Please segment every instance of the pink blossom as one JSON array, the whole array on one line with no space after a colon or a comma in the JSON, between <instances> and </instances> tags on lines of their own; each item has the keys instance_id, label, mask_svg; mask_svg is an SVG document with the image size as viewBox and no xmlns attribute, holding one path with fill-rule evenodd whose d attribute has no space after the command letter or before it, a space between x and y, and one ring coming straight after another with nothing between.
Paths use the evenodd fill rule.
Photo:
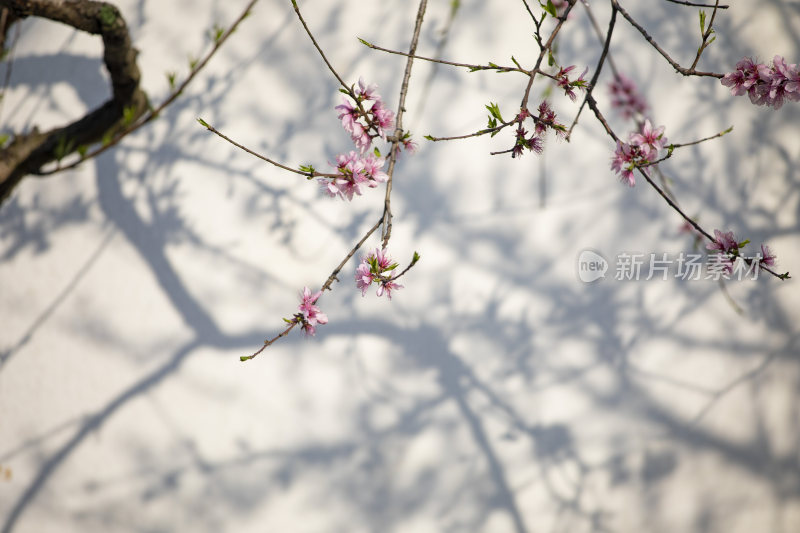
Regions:
<instances>
[{"instance_id":1,"label":"pink blossom","mask_svg":"<svg viewBox=\"0 0 800 533\"><path fill-rule=\"evenodd\" d=\"M370 110L379 136L385 140L386 136L386 131L394 127L394 113L385 107L380 99L377 99Z\"/></svg>"},{"instance_id":2,"label":"pink blossom","mask_svg":"<svg viewBox=\"0 0 800 533\"><path fill-rule=\"evenodd\" d=\"M394 282L394 270L398 265L382 250L377 248L363 258L356 270L355 279L357 288L361 290L363 296L374 281L378 286L376 293L379 297L385 294L390 300L392 291L404 287Z\"/></svg>"},{"instance_id":3,"label":"pink blossom","mask_svg":"<svg viewBox=\"0 0 800 533\"><path fill-rule=\"evenodd\" d=\"M635 168L636 150L631 145L617 141L617 145L611 163L611 169L620 174L620 180L630 187L634 187L636 182L633 170Z\"/></svg>"},{"instance_id":4,"label":"pink blossom","mask_svg":"<svg viewBox=\"0 0 800 533\"><path fill-rule=\"evenodd\" d=\"M622 74L618 74L614 79L609 86L612 97L612 107L617 109L626 120L637 115L644 115L647 113L648 105L639 92L634 82Z\"/></svg>"},{"instance_id":5,"label":"pink blossom","mask_svg":"<svg viewBox=\"0 0 800 533\"><path fill-rule=\"evenodd\" d=\"M764 244L761 244L760 264L770 267L774 267L775 263L776 256L773 254L768 246Z\"/></svg>"},{"instance_id":6,"label":"pink blossom","mask_svg":"<svg viewBox=\"0 0 800 533\"><path fill-rule=\"evenodd\" d=\"M391 291L398 289L403 288L403 285L398 284L390 279L381 281L375 295L379 297L385 294L390 301L391 299Z\"/></svg>"},{"instance_id":7,"label":"pink blossom","mask_svg":"<svg viewBox=\"0 0 800 533\"><path fill-rule=\"evenodd\" d=\"M543 100L538 107L539 116L535 118L536 125L535 130L536 135L540 135L546 132L548 128L554 129L557 135L562 136L566 135L566 129L563 124L558 123L556 119L557 117L555 111L551 108L546 100Z\"/></svg>"},{"instance_id":8,"label":"pink blossom","mask_svg":"<svg viewBox=\"0 0 800 533\"><path fill-rule=\"evenodd\" d=\"M351 138L358 149L362 153L369 149L371 145L372 139L369 134L367 130L359 123L355 122L353 126L353 130L351 133Z\"/></svg>"},{"instance_id":9,"label":"pink blossom","mask_svg":"<svg viewBox=\"0 0 800 533\"><path fill-rule=\"evenodd\" d=\"M377 93L377 84L372 84L366 85L363 78L359 77L359 88L355 90L355 94L362 100L378 100L381 98Z\"/></svg>"},{"instance_id":10,"label":"pink blossom","mask_svg":"<svg viewBox=\"0 0 800 533\"><path fill-rule=\"evenodd\" d=\"M403 145L403 147L408 153L413 154L418 150L418 144L414 141L409 138L410 139L405 139L402 141Z\"/></svg>"},{"instance_id":11,"label":"pink blossom","mask_svg":"<svg viewBox=\"0 0 800 533\"><path fill-rule=\"evenodd\" d=\"M368 181L368 187L372 188L377 187L379 183L385 182L388 178L388 175L382 170L385 164L385 158L379 158L370 153L368 153L361 161L363 168L363 174Z\"/></svg>"},{"instance_id":12,"label":"pink blossom","mask_svg":"<svg viewBox=\"0 0 800 533\"><path fill-rule=\"evenodd\" d=\"M312 294L308 287L305 287L301 295L301 303L299 307L300 313L297 315L295 320L302 323L301 328L308 336L313 336L316 331L315 325L323 325L328 323L328 318L325 314L321 312L318 306L314 305L317 300L321 295L321 291Z\"/></svg>"},{"instance_id":13,"label":"pink blossom","mask_svg":"<svg viewBox=\"0 0 800 533\"><path fill-rule=\"evenodd\" d=\"M663 148L667 139L664 136L664 126L653 129L649 119L645 121L640 133L635 133L630 136L630 143L635 146L639 146L646 159L650 161L655 161L658 157L658 150Z\"/></svg>"},{"instance_id":14,"label":"pink blossom","mask_svg":"<svg viewBox=\"0 0 800 533\"><path fill-rule=\"evenodd\" d=\"M528 140L528 148L535 153L540 154L543 152L544 145L542 137L537 136L533 134Z\"/></svg>"},{"instance_id":15,"label":"pink blossom","mask_svg":"<svg viewBox=\"0 0 800 533\"><path fill-rule=\"evenodd\" d=\"M716 229L714 231L714 241L706 245L707 250L718 250L724 253L731 253L738 250L738 244L735 239L733 232L726 232L724 233Z\"/></svg>"},{"instance_id":16,"label":"pink blossom","mask_svg":"<svg viewBox=\"0 0 800 533\"><path fill-rule=\"evenodd\" d=\"M572 101L576 101L576 95L573 88L578 87L581 91L586 88L587 83L584 77L588 71L588 66L582 73L577 80L570 81L567 74L575 68L575 64L564 68L562 67L556 75L557 82L557 86L565 91L565 93Z\"/></svg>"},{"instance_id":17,"label":"pink blossom","mask_svg":"<svg viewBox=\"0 0 800 533\"><path fill-rule=\"evenodd\" d=\"M752 103L756 105L765 105L777 109L781 108L785 100L800 101L800 71L796 64L787 64L783 57L775 55L771 65L755 63L749 58L742 59L736 65L736 70L723 76L720 83L730 88L732 95L737 96L747 93Z\"/></svg>"},{"instance_id":18,"label":"pink blossom","mask_svg":"<svg viewBox=\"0 0 800 533\"><path fill-rule=\"evenodd\" d=\"M353 134L355 124L357 124L358 114L358 108L351 103L347 98L343 98L343 103L334 108L342 111L337 117L341 119L344 129L349 133Z\"/></svg>"}]
</instances>

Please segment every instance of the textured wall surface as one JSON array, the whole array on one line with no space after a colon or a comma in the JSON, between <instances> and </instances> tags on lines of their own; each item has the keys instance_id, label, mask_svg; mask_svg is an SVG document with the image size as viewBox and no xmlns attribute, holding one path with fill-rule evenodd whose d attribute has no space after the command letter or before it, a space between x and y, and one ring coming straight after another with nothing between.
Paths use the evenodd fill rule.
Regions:
<instances>
[{"instance_id":1,"label":"textured wall surface","mask_svg":"<svg viewBox=\"0 0 800 533\"><path fill-rule=\"evenodd\" d=\"M324 166L351 143L336 119L337 87L299 25L288 1L264 0L182 98L158 120L98 159L59 176L26 180L0 212L0 527L2 533L89 532L432 532L791 533L800 530L800 296L797 282L763 277L720 285L712 280L615 281L615 258L622 253L681 255L692 251L692 239L679 233L681 219L643 182L629 190L608 170L613 144L586 111L570 143L550 139L542 156L489 156L509 146L508 134L450 143L425 143L421 135L459 135L485 126L485 104L496 101L507 116L517 111L525 79L415 63L406 123L420 143L418 154L400 159L394 183L395 229L390 251L404 265L416 249L423 256L391 303L355 289L351 262L319 304L331 319L312 340L293 334L248 363L238 361L283 327L281 318L295 312L302 286L317 287L383 209L380 189L346 203L323 198L315 184L262 163L205 131L194 119L200 116L235 139L286 164ZM779 111L754 107L712 79L681 78L620 18L613 59L648 95L654 120L673 142L687 142L736 126L726 138L679 150L662 167L678 200L709 229L724 229L774 248L782 271L800 272L800 103L789 103ZM99 41L50 22L24 21L0 118L3 130L60 124L101 103L108 94ZM391 107L396 105L405 60L364 48L355 36L396 50L408 47L416 2L299 1L313 32L345 79L374 81ZM204 29L234 20L244 0L118 1L132 29L146 90L156 104L168 92L165 71L187 72L187 57L209 45ZM717 39L701 62L702 68L725 73L744 55L800 62L800 2L767 0L736 3L718 16ZM442 55L456 61L530 64L537 51L522 3L464 0ZM682 64L690 63L698 43L697 10L651 0L623 2ZM599 46L582 9L576 8L557 49L563 64L596 65ZM430 2L419 53L431 56L448 19L450 2ZM577 257L590 248L612 263L605 279L585 284L578 279ZM629 126L610 111L606 72L596 95L618 132ZM572 118L578 105L553 96L561 116ZM596 0L591 3L605 28L609 6Z\"/></svg>"}]
</instances>

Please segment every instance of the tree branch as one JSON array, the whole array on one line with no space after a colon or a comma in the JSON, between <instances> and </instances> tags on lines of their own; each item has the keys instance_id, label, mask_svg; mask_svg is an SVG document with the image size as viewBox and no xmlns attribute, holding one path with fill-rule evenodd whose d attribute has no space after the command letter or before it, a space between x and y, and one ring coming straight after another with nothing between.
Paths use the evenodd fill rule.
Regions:
<instances>
[{"instance_id":1,"label":"tree branch","mask_svg":"<svg viewBox=\"0 0 800 533\"><path fill-rule=\"evenodd\" d=\"M6 8L17 18L35 16L63 23L83 31L101 36L104 44L104 63L110 75L112 98L94 111L68 125L42 133L35 129L29 134L17 136L8 147L0 151L0 204L4 201L20 181L27 175L38 171L42 166L77 150L79 146L98 141L110 130L121 126L124 118L130 120L141 116L147 108L147 97L139 86L140 72L136 63L137 51L132 47L127 25L117 8L108 3L89 0L76 0L61 2L53 2L46 0L0 0L0 8Z\"/></svg>"}]
</instances>

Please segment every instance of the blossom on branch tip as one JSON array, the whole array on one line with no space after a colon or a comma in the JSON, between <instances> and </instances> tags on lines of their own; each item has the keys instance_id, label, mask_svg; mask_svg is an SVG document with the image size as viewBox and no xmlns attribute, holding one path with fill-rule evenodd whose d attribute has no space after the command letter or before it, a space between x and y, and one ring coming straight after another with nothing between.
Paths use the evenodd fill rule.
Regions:
<instances>
[{"instance_id":1,"label":"blossom on branch tip","mask_svg":"<svg viewBox=\"0 0 800 533\"><path fill-rule=\"evenodd\" d=\"M612 157L611 165L611 169L620 174L620 180L630 187L634 187L636 182L633 171L636 166L635 161L637 158L638 149L626 143L617 141L616 149Z\"/></svg>"},{"instance_id":2,"label":"blossom on branch tip","mask_svg":"<svg viewBox=\"0 0 800 533\"><path fill-rule=\"evenodd\" d=\"M634 170L638 168L648 176L650 176L650 165L658 159L658 151L663 148L667 140L664 134L664 125L654 129L648 119L642 126L641 131L629 135L629 143L618 141L611 162L611 169L620 174L620 181L632 188L635 184Z\"/></svg>"},{"instance_id":3,"label":"blossom on branch tip","mask_svg":"<svg viewBox=\"0 0 800 533\"><path fill-rule=\"evenodd\" d=\"M573 102L577 99L574 90L576 87L581 90L585 90L588 84L584 77L588 71L588 66L576 80L570 81L567 74L575 68L575 64L564 68L562 67L555 76L557 81L557 86L565 91L565 93Z\"/></svg>"},{"instance_id":4,"label":"blossom on branch tip","mask_svg":"<svg viewBox=\"0 0 800 533\"><path fill-rule=\"evenodd\" d=\"M365 296L367 290L374 281L378 286L376 293L379 297L385 294L391 301L391 292L404 287L394 281L394 269L399 265L386 254L384 250L376 248L376 249L363 258L361 262L356 269L355 278L357 288L362 291L362 296Z\"/></svg>"},{"instance_id":5,"label":"blossom on branch tip","mask_svg":"<svg viewBox=\"0 0 800 533\"><path fill-rule=\"evenodd\" d=\"M632 134L630 138L631 145L639 146L647 159L651 161L658 159L658 150L664 147L667 139L664 135L664 125L654 129L653 128L648 118L643 125L641 132Z\"/></svg>"},{"instance_id":6,"label":"blossom on branch tip","mask_svg":"<svg viewBox=\"0 0 800 533\"><path fill-rule=\"evenodd\" d=\"M775 266L775 261L776 257L767 245L761 244L760 248L761 248L760 258L759 263L764 266L773 267Z\"/></svg>"},{"instance_id":7,"label":"blossom on branch tip","mask_svg":"<svg viewBox=\"0 0 800 533\"><path fill-rule=\"evenodd\" d=\"M707 250L718 250L724 253L733 253L734 251L738 251L739 246L735 239L734 235L732 231L724 233L716 229L714 231L714 241L706 245Z\"/></svg>"},{"instance_id":8,"label":"blossom on branch tip","mask_svg":"<svg viewBox=\"0 0 800 533\"><path fill-rule=\"evenodd\" d=\"M360 78L357 87L346 91L349 97L343 99L343 103L334 108L340 111L338 117L342 123L343 128L350 134L353 141L360 152L364 153L370 148L372 141L375 137L380 137L385 140L387 133L391 131L394 126L395 119L394 112L386 108L377 91L377 85L373 84L368 85ZM350 100L354 98L355 102Z\"/></svg>"},{"instance_id":9,"label":"blossom on branch tip","mask_svg":"<svg viewBox=\"0 0 800 533\"><path fill-rule=\"evenodd\" d=\"M360 77L358 82L359 88L355 90L355 94L362 100L378 100L381 98L377 93L377 84L365 84L364 80Z\"/></svg>"},{"instance_id":10,"label":"blossom on branch tip","mask_svg":"<svg viewBox=\"0 0 800 533\"><path fill-rule=\"evenodd\" d=\"M305 332L307 336L311 336L315 335L316 329L316 325L323 325L328 322L328 318L325 314L321 312L318 306L314 305L317 300L321 295L321 291L312 294L308 287L304 287L301 297L301 303L299 306L300 313L296 314L293 321L301 324L301 329Z\"/></svg>"},{"instance_id":11,"label":"blossom on branch tip","mask_svg":"<svg viewBox=\"0 0 800 533\"><path fill-rule=\"evenodd\" d=\"M737 96L747 93L753 105L765 105L777 109L781 108L785 100L794 101L800 101L800 67L796 64L787 64L783 57L775 55L771 65L756 63L750 58L744 58L736 63L736 71L725 74L721 80L722 85L729 87L732 95Z\"/></svg>"},{"instance_id":12,"label":"blossom on branch tip","mask_svg":"<svg viewBox=\"0 0 800 533\"><path fill-rule=\"evenodd\" d=\"M363 157L351 150L348 154L341 154L336 157L336 169L338 174L332 177L323 177L318 179L324 193L331 197L339 196L343 199L352 200L353 196L362 194L361 186L365 185L370 188L376 188L378 184L386 181L389 177L383 170L385 159L370 153Z\"/></svg>"}]
</instances>

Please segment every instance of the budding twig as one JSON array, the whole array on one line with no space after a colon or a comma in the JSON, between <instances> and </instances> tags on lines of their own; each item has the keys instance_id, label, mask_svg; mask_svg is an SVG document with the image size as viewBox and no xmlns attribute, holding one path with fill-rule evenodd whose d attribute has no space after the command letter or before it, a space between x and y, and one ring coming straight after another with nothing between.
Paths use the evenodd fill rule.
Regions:
<instances>
[{"instance_id":1,"label":"budding twig","mask_svg":"<svg viewBox=\"0 0 800 533\"><path fill-rule=\"evenodd\" d=\"M383 219L382 240L385 249L391 236L392 224L391 195L393 180L393 173L400 146L400 140L403 134L402 129L402 120L405 109L405 104L413 61L419 39L422 24L428 0L421 0L419 6L415 23L414 32L411 41L403 79L401 87L399 102L396 114L395 131L395 139L392 143L389 160L389 166L387 172L388 178L386 184Z\"/></svg>"},{"instance_id":2,"label":"budding twig","mask_svg":"<svg viewBox=\"0 0 800 533\"><path fill-rule=\"evenodd\" d=\"M306 32L328 68L334 76L339 82L343 88L347 90L349 94L355 98L350 88L339 75L330 63L308 27L297 5L296 0L292 0L292 4L295 11Z\"/></svg>"},{"instance_id":3,"label":"budding twig","mask_svg":"<svg viewBox=\"0 0 800 533\"><path fill-rule=\"evenodd\" d=\"M336 177L338 174L330 174L315 172L306 172L295 169L282 164L252 150L228 137L216 129L201 118L197 118L198 122L209 131L210 131L238 148L252 155L281 169L301 175L307 178L320 177Z\"/></svg>"},{"instance_id":4,"label":"budding twig","mask_svg":"<svg viewBox=\"0 0 800 533\"><path fill-rule=\"evenodd\" d=\"M721 78L725 75L711 72L701 72L694 69L694 67L690 68L681 67L664 49L660 47L657 43L647 32L625 9L620 6L618 0L611 0L612 6L619 11L630 24L639 31L648 43L652 46L672 65L675 70L685 76L704 76Z\"/></svg>"}]
</instances>

